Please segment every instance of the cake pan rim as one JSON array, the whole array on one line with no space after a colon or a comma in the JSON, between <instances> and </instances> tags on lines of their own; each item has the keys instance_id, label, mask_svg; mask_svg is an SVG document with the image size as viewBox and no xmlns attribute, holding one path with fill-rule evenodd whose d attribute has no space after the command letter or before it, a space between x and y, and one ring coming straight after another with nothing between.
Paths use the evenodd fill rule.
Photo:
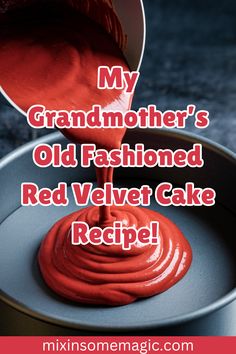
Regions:
<instances>
[{"instance_id":1,"label":"cake pan rim","mask_svg":"<svg viewBox=\"0 0 236 354\"><path fill-rule=\"evenodd\" d=\"M236 299L236 287L229 292L209 305L197 310L184 315L179 315L174 317L170 317L163 320L146 321L141 324L127 323L126 328L122 325L116 324L116 326L110 327L105 325L102 327L90 324L81 324L69 321L69 320L56 319L52 317L44 315L20 303L16 300L12 298L7 294L0 290L0 299L7 304L19 311L35 319L35 318L45 322L55 324L63 327L80 329L85 330L94 330L102 332L107 331L114 332L122 330L122 331L141 330L145 327L147 329L170 326L184 323L198 319L198 318L206 316L232 302ZM177 130L157 129L148 129L144 131L143 129L137 129L143 133L160 134L170 136L178 137L184 140L195 142L198 141L204 144L205 147L215 150L229 160L235 165L236 163L236 154L230 150L217 143L214 142L207 138L198 136L198 135L187 132L181 132ZM64 138L60 132L54 132L26 144L18 148L0 160L0 170L21 156L30 151L39 143L46 143L50 144L56 141Z\"/></svg>"}]
</instances>

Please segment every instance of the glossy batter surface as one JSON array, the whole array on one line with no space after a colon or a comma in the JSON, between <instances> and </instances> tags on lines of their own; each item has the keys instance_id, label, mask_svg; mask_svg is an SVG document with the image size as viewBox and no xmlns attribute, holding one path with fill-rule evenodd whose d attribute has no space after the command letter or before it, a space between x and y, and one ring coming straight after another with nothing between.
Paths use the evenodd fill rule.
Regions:
<instances>
[{"instance_id":1,"label":"glossy batter surface","mask_svg":"<svg viewBox=\"0 0 236 354\"><path fill-rule=\"evenodd\" d=\"M83 246L75 246L71 244L70 229L71 223L78 220L86 222L91 226L99 225L99 211L97 207L90 207L74 213L58 221L51 229L42 243L39 255L39 260L43 276L49 287L66 298L83 303L113 305L124 305L132 302L139 298L155 295L166 290L182 278L189 268L191 261L191 250L189 244L180 231L172 222L160 214L150 210L126 205L122 207L111 207L111 215L117 221L121 221L126 225L134 225L138 228L149 225L151 221L158 221L160 225L160 239L158 245L146 245L136 244L128 251L117 245L111 246L102 245L98 246L89 245Z\"/></svg>"},{"instance_id":2,"label":"glossy batter surface","mask_svg":"<svg viewBox=\"0 0 236 354\"><path fill-rule=\"evenodd\" d=\"M181 232L172 222L160 214L150 210L126 205L122 207L91 207L80 210L59 220L48 233L42 242L39 253L39 265L43 276L49 287L62 296L71 300L90 304L123 305L133 302L137 299L154 295L166 290L182 278L190 266L192 257L191 248ZM14 16L1 25L0 52L0 72L1 84L8 95L24 111L34 104L43 104L48 109L81 109L88 111L95 103L111 109L115 107L123 111L130 109L131 97L126 95L120 90L97 90L97 70L100 65L121 66L127 71L128 66L119 47L109 35L97 24L82 15L71 16L71 20L51 21L50 15L46 20L35 23L28 14L24 11L26 21L19 31L14 26ZM75 221L85 221L90 226L109 226L115 221L121 221L124 226L149 227L151 221L158 221L160 225L159 245L148 245L136 244L128 251L119 246L93 245L77 246L71 245L71 224ZM61 132L76 143L94 143L107 149L119 148L126 129L65 129ZM104 183L113 181L113 169L97 169L98 185L103 189Z\"/></svg>"}]
</instances>

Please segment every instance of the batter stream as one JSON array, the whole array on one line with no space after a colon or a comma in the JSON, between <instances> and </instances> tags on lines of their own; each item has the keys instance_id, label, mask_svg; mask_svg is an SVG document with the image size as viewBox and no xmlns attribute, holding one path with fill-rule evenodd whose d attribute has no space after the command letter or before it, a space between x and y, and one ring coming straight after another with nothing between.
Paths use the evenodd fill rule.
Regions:
<instances>
[{"instance_id":1,"label":"batter stream","mask_svg":"<svg viewBox=\"0 0 236 354\"><path fill-rule=\"evenodd\" d=\"M147 209L127 205L123 207L89 207L78 211L59 220L46 235L41 245L38 257L41 273L48 286L63 297L83 303L111 305L125 305L137 299L154 295L166 290L180 280L190 267L192 256L190 245L181 232L170 220L158 213ZM48 109L62 109L71 110L81 109L89 111L95 103L110 109L115 108L124 111L130 108L131 97L120 90L98 90L97 85L97 72L99 66L120 66L128 72L129 68L120 48L116 43L113 36L109 34L98 24L83 14L76 14L67 7L58 9L49 6L46 17L44 7L39 5L5 14L0 21L1 36L0 41L0 84L12 100L25 112L32 104L42 104ZM94 245L76 246L71 244L71 224L75 221L85 221L90 227L97 225L101 227L113 225L113 221L121 221L125 226L148 227L151 221L158 221L160 225L159 245L134 244L130 250L123 250L121 246ZM63 134L75 143L94 143L99 147L108 149L119 148L126 129L71 129L62 129ZM109 168L97 169L97 179L99 187L103 188L105 182L113 182L113 170Z\"/></svg>"}]
</instances>

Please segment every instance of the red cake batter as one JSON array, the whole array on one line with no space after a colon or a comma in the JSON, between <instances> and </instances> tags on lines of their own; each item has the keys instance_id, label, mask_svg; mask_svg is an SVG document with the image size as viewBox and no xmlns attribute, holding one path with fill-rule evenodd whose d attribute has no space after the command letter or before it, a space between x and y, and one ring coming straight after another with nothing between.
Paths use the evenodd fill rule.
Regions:
<instances>
[{"instance_id":1,"label":"red cake batter","mask_svg":"<svg viewBox=\"0 0 236 354\"><path fill-rule=\"evenodd\" d=\"M191 248L181 232L170 220L160 214L150 210L126 205L122 207L89 207L78 211L59 220L47 234L41 245L38 258L42 275L49 287L62 296L75 301L92 304L119 305L129 304L139 298L151 296L163 292L182 278L190 266L192 257ZM47 109L90 110L93 104L99 104L105 107L117 107L122 111L130 108L130 97L120 90L98 90L97 85L97 71L99 66L122 66L127 72L128 66L119 47L111 36L105 32L103 28L85 16L76 14L76 18L68 9L68 15L59 20L54 16L43 17L37 22L30 11L24 10L24 22L21 16L22 26L18 26L11 15L1 26L0 51L0 84L12 100L25 111L33 104L44 104ZM70 228L73 221L85 221L91 226L112 225L114 221L121 221L126 226L149 227L151 221L158 221L160 225L160 241L158 245L134 244L130 250L123 250L121 246L94 245L76 246L71 244ZM61 132L76 143L94 142L98 146L108 149L119 147L126 129L65 129ZM97 169L98 184L102 188L105 182L113 182L113 169Z\"/></svg>"}]
</instances>

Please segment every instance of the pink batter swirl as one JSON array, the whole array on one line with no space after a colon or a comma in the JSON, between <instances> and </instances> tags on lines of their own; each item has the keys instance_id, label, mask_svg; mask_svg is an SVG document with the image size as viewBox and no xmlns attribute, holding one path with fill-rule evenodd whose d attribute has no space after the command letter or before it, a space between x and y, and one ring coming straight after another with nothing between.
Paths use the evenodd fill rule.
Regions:
<instances>
[{"instance_id":1,"label":"pink batter swirl","mask_svg":"<svg viewBox=\"0 0 236 354\"><path fill-rule=\"evenodd\" d=\"M159 213L147 209L127 206L121 207L111 207L111 216L117 221L122 221L124 225L140 227L149 226L151 221L158 221L160 225L159 245L147 245L135 244L129 251L123 250L121 246L108 246L104 245L98 246L89 245L83 246L75 246L71 244L70 230L72 221L86 221L91 227L99 224L99 209L95 207L88 207L65 217L57 222L48 233L41 246L39 254L39 260L41 271L46 282L54 291L66 298L83 303L111 305L124 305L132 302L139 298L155 295L168 289L184 276L191 264L191 249L189 244L175 224Z\"/></svg>"}]
</instances>

